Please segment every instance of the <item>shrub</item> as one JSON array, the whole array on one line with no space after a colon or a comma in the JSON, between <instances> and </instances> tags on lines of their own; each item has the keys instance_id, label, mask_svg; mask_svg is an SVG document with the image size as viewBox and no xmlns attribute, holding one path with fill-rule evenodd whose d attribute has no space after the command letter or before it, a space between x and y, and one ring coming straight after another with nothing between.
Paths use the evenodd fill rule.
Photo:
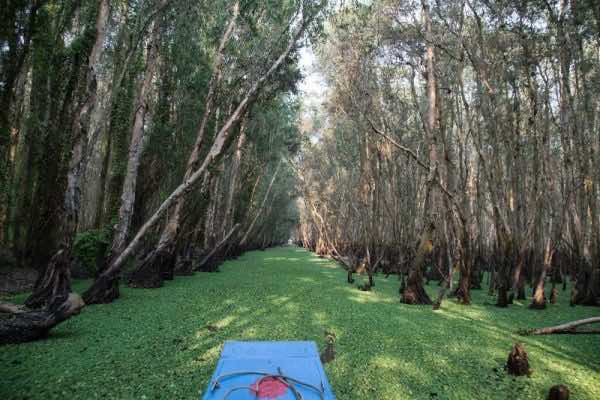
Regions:
<instances>
[{"instance_id":1,"label":"shrub","mask_svg":"<svg viewBox=\"0 0 600 400\"><path fill-rule=\"evenodd\" d=\"M77 234L74 245L74 257L80 262L84 269L92 275L96 274L98 259L104 256L110 243L111 235L111 231L109 225L103 228L90 230Z\"/></svg>"}]
</instances>

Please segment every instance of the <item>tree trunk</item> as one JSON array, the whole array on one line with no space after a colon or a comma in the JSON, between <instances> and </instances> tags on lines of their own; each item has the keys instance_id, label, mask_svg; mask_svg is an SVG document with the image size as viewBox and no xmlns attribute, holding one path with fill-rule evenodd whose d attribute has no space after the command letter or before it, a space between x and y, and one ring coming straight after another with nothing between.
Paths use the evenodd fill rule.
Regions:
<instances>
[{"instance_id":1,"label":"tree trunk","mask_svg":"<svg viewBox=\"0 0 600 400\"><path fill-rule=\"evenodd\" d=\"M170 220L166 227L164 228L156 248L149 252L133 272L128 276L128 286L135 288L157 288L162 286L165 279L169 280L173 279L174 272L173 271L175 259L174 254L175 241L180 227Z\"/></svg>"},{"instance_id":2,"label":"tree trunk","mask_svg":"<svg viewBox=\"0 0 600 400\"><path fill-rule=\"evenodd\" d=\"M230 179L230 183L227 196L224 220L222 234L224 235L229 230L233 223L235 211L234 203L239 184L239 174L242 157L242 150L246 141L246 118L243 118L240 127L240 132L231 164Z\"/></svg>"},{"instance_id":3,"label":"tree trunk","mask_svg":"<svg viewBox=\"0 0 600 400\"><path fill-rule=\"evenodd\" d=\"M87 305L94 304L108 304L120 297L119 282L118 271L115 270L114 273L109 274L105 271L97 277L91 287L86 290L83 295L83 298Z\"/></svg>"},{"instance_id":4,"label":"tree trunk","mask_svg":"<svg viewBox=\"0 0 600 400\"><path fill-rule=\"evenodd\" d=\"M461 272L459 282L459 287L458 289L459 293L459 297L461 304L466 305L470 305L471 303L470 291L471 285L471 276L470 271L467 271L467 268L461 267ZM461 264L466 261L461 260Z\"/></svg>"},{"instance_id":5,"label":"tree trunk","mask_svg":"<svg viewBox=\"0 0 600 400\"><path fill-rule=\"evenodd\" d=\"M427 83L427 98L428 102L426 124L425 124L429 150L429 170L426 184L422 223L424 224L419 247L406 283L406 287L402 293L401 302L408 304L432 304L431 300L423 287L423 274L422 269L425 264L425 258L430 256L433 252L433 239L435 214L434 209L440 205L437 197L438 168L437 145L437 136L439 129L439 117L437 107L437 85L435 75L435 59L433 38L428 0L421 0L422 12L426 29L425 37L427 44L426 57Z\"/></svg>"},{"instance_id":6,"label":"tree trunk","mask_svg":"<svg viewBox=\"0 0 600 400\"><path fill-rule=\"evenodd\" d=\"M152 30L152 34L147 51L146 68L143 81L138 96L131 137L126 173L123 185L121 199L121 204L118 214L118 221L114 233L112 244L110 250L109 262L121 253L126 243L130 230L133 214L138 173L140 163L145 143L145 133L144 124L151 92L153 79L158 57L158 45L160 38L160 24L156 21Z\"/></svg>"},{"instance_id":7,"label":"tree trunk","mask_svg":"<svg viewBox=\"0 0 600 400\"><path fill-rule=\"evenodd\" d=\"M497 267L493 266L491 271L490 272L489 284L488 291L488 296L493 296L496 291L497 285L497 277L496 268Z\"/></svg>"},{"instance_id":8,"label":"tree trunk","mask_svg":"<svg viewBox=\"0 0 600 400\"><path fill-rule=\"evenodd\" d=\"M585 261L583 268L583 271L579 274L575 284L574 289L576 291L576 295L574 299L574 304L590 306L596 306L600 305L600 267L595 268Z\"/></svg>"},{"instance_id":9,"label":"tree trunk","mask_svg":"<svg viewBox=\"0 0 600 400\"><path fill-rule=\"evenodd\" d=\"M261 204L254 217L251 223L247 229L244 235L239 244L242 249L246 245L248 238L254 227L257 221L264 209L270 193L272 189L274 183L277 177L282 162L283 161L279 160L276 168L263 199Z\"/></svg>"},{"instance_id":10,"label":"tree trunk","mask_svg":"<svg viewBox=\"0 0 600 400\"><path fill-rule=\"evenodd\" d=\"M506 285L502 283L500 283L497 290L498 290L498 296L496 306L499 307L504 308L508 307L509 302L508 293L508 289Z\"/></svg>"},{"instance_id":11,"label":"tree trunk","mask_svg":"<svg viewBox=\"0 0 600 400\"><path fill-rule=\"evenodd\" d=\"M223 165L222 164L215 168L215 172L212 176L208 187L209 199L204 220L204 229L203 236L204 242L203 249L209 249L214 244L217 238L217 234L215 227L215 222L219 216L218 215L218 209L222 208L221 197L221 184L223 180Z\"/></svg>"},{"instance_id":12,"label":"tree trunk","mask_svg":"<svg viewBox=\"0 0 600 400\"><path fill-rule=\"evenodd\" d=\"M517 300L526 300L525 282L525 278L521 275L518 286L517 287Z\"/></svg>"},{"instance_id":13,"label":"tree trunk","mask_svg":"<svg viewBox=\"0 0 600 400\"><path fill-rule=\"evenodd\" d=\"M496 276L496 281L497 293L498 293L496 306L504 308L508 306L511 302L508 292L509 291L510 269L513 262L514 246L512 237L507 230L505 224L499 219L499 210L495 207L496 222L498 247L496 250L499 258L498 263L498 270Z\"/></svg>"},{"instance_id":14,"label":"tree trunk","mask_svg":"<svg viewBox=\"0 0 600 400\"><path fill-rule=\"evenodd\" d=\"M77 227L80 206L81 182L81 176L84 169L87 139L87 131L89 120L96 102L96 73L106 32L106 27L109 15L109 0L100 0L96 19L95 40L88 57L86 80L86 91L83 103L78 107L73 125L73 142L67 178L67 187L64 197L59 241L59 248L49 261L44 274L37 281L33 292L26 302L29 307L39 308L52 302L58 297L67 295L70 291L70 266L72 255L72 249Z\"/></svg>"},{"instance_id":15,"label":"tree trunk","mask_svg":"<svg viewBox=\"0 0 600 400\"><path fill-rule=\"evenodd\" d=\"M451 284L449 279L446 279L442 284L442 286L439 291L438 293L438 297L436 299L433 303L433 310L438 310L441 308L442 302L445 296L447 291L451 288Z\"/></svg>"},{"instance_id":16,"label":"tree trunk","mask_svg":"<svg viewBox=\"0 0 600 400\"><path fill-rule=\"evenodd\" d=\"M425 290L423 283L423 278L422 269L425 264L426 259L432 254L433 248L432 236L433 236L436 227L432 223L427 226L422 235L421 242L411 269L409 272L406 282L406 286L402 292L401 297L401 302L408 304L432 304L432 302Z\"/></svg>"},{"instance_id":17,"label":"tree trunk","mask_svg":"<svg viewBox=\"0 0 600 400\"><path fill-rule=\"evenodd\" d=\"M141 29L134 33L129 30L130 20L126 17L121 24L116 46L119 51L114 57L116 58L111 83L110 97L107 103L108 121L106 131L106 150L102 162L103 166L100 175L99 184L101 188L96 212L94 218L94 225L98 226L112 222L113 214L117 212L121 202L119 197L125 184L123 177L110 176L110 167L116 163L123 162L127 154L122 155L123 161L113 160L120 157L119 150L126 147L126 143L119 143L121 138L119 134L125 135L125 132L118 132L115 120L115 113L120 113L120 95L130 85L129 81L135 81L135 76L131 77L132 73L137 74L134 59L140 46L145 38L149 27L156 26L156 21L173 0L158 0L154 8L141 24ZM124 12L126 14L130 13L134 3L128 3ZM110 252L102 268L110 265ZM132 114L137 114L137 109L133 109ZM130 127L125 127L126 132Z\"/></svg>"},{"instance_id":18,"label":"tree trunk","mask_svg":"<svg viewBox=\"0 0 600 400\"><path fill-rule=\"evenodd\" d=\"M236 224L218 244L210 251L208 255L205 256L195 268L195 270L202 270L203 268L220 249L226 244L229 239L235 232L239 228L239 224Z\"/></svg>"},{"instance_id":19,"label":"tree trunk","mask_svg":"<svg viewBox=\"0 0 600 400\"><path fill-rule=\"evenodd\" d=\"M522 275L523 265L524 265L526 256L522 253L517 260L517 264L513 271L511 292L510 297L511 299L523 297L520 295L523 291L524 287L524 280Z\"/></svg>"},{"instance_id":20,"label":"tree trunk","mask_svg":"<svg viewBox=\"0 0 600 400\"><path fill-rule=\"evenodd\" d=\"M552 258L555 250L551 248L551 239L548 237L545 249L544 258L542 269L536 285L533 297L532 302L529 307L533 309L542 309L546 308L546 298L544 289L545 287L545 280L547 275L551 268Z\"/></svg>"}]
</instances>

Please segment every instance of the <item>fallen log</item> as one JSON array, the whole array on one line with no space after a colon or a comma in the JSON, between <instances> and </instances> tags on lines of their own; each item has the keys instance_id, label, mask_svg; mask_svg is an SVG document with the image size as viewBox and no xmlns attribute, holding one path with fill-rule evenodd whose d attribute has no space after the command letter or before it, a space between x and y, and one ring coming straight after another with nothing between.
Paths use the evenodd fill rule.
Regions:
<instances>
[{"instance_id":1,"label":"fallen log","mask_svg":"<svg viewBox=\"0 0 600 400\"><path fill-rule=\"evenodd\" d=\"M576 329L580 326L587 325L595 323L600 323L600 317L592 317L586 319L578 320L554 326L535 329L526 330L521 332L522 334L527 335L536 335L559 334L585 334L600 333L600 329Z\"/></svg>"},{"instance_id":2,"label":"fallen log","mask_svg":"<svg viewBox=\"0 0 600 400\"><path fill-rule=\"evenodd\" d=\"M78 314L85 305L81 297L75 293L69 293L68 295L57 298L53 303L40 310L32 310L28 309L8 303L2 303L0 306L0 344L17 343L21 343L36 340L46 337L49 332L53 327L66 320L72 316Z\"/></svg>"}]
</instances>

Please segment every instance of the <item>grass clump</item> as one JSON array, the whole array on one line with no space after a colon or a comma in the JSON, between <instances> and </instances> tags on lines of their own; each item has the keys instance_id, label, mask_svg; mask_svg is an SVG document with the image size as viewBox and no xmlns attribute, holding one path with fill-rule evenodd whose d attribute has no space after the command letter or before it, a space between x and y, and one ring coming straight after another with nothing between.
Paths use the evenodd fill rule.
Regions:
<instances>
[{"instance_id":1,"label":"grass clump","mask_svg":"<svg viewBox=\"0 0 600 400\"><path fill-rule=\"evenodd\" d=\"M325 330L335 335L335 360L324 366L338 399L543 399L552 385L567 384L574 399L600 399L600 335L517 336L518 328L544 326L595 315L598 309L582 307L569 308L567 295L561 293L559 303L541 311L528 310L527 303L517 303L504 310L486 304L486 290L473 291L473 306L461 306L453 300L444 301L441 311L434 312L428 307L399 304L397 279L378 276L372 292L363 292L345 283L346 273L334 263L293 246L248 253L236 260L226 262L218 273L177 278L160 289L122 289L122 298L112 304L88 307L78 316L57 327L47 340L26 344L4 346L0 352L0 399L55 399L135 398L197 399L206 388L225 340L315 340L322 349L326 341ZM532 377L510 378L503 369L509 351L516 340L522 342L527 350L532 370ZM90 282L77 282L75 288L81 292ZM426 288L434 295L437 285Z\"/></svg>"}]
</instances>

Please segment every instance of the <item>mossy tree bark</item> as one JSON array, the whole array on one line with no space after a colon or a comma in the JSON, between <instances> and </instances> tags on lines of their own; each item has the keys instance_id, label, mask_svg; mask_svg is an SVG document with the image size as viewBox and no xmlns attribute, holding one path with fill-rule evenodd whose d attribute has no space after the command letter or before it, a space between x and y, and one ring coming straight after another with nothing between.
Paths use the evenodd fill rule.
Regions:
<instances>
[{"instance_id":1,"label":"mossy tree bark","mask_svg":"<svg viewBox=\"0 0 600 400\"><path fill-rule=\"evenodd\" d=\"M138 97L136 102L134 118L129 149L129 155L121 195L121 203L118 213L118 221L114 230L113 240L110 249L110 253L109 260L114 259L123 249L128 238L132 220L135 200L138 172L142 155L144 150L145 141L145 129L144 125L152 88L152 83L158 59L158 48L160 37L160 22L154 22L151 38L147 48L146 63L146 67L142 84L138 93Z\"/></svg>"}]
</instances>

